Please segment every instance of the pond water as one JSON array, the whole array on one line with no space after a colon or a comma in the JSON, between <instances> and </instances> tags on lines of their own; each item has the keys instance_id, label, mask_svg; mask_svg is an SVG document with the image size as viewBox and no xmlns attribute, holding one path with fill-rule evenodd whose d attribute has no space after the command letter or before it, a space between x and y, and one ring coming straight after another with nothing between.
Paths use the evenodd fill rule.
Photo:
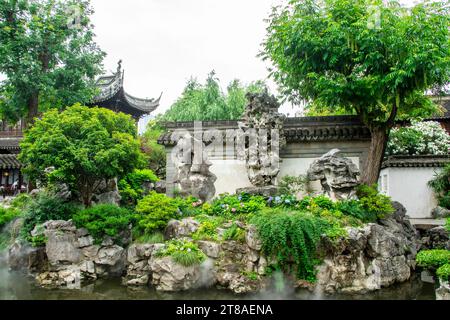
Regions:
<instances>
[{"instance_id":1,"label":"pond water","mask_svg":"<svg viewBox=\"0 0 450 320\"><path fill-rule=\"evenodd\" d=\"M174 299L187 300L281 300L325 300L329 299L340 300L344 299L385 300L435 300L434 285L422 282L418 277L408 282L375 292L363 295L347 295L341 294L331 296L305 290L295 290L286 286L282 283L274 286L271 290L257 294L242 296L235 295L228 291L215 289L207 289L171 294L158 292L152 288L130 289L121 285L120 279L102 280L87 286L80 290L52 290L40 288L34 285L30 279L20 273L10 272L0 258L0 300L117 300L170 300Z\"/></svg>"}]
</instances>

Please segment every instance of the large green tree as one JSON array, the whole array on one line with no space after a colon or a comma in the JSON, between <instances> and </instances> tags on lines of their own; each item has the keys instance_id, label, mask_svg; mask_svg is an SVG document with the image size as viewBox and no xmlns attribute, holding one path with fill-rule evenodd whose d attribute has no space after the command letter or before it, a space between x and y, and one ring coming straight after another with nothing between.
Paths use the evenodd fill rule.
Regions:
<instances>
[{"instance_id":1,"label":"large green tree","mask_svg":"<svg viewBox=\"0 0 450 320\"><path fill-rule=\"evenodd\" d=\"M72 190L80 194L85 205L89 207L93 195L104 180L122 177L145 164L143 156L140 150L140 144L137 138L137 130L134 120L128 115L118 113L102 108L92 108L76 105L66 108L63 112L53 109L44 113L41 119L36 120L33 126L27 131L21 144L21 152L18 159L23 163L23 171L30 179L40 181L45 185L57 182L68 184ZM55 168L50 174L46 173L46 169L51 167Z\"/></svg>"},{"instance_id":2,"label":"large green tree","mask_svg":"<svg viewBox=\"0 0 450 320\"><path fill-rule=\"evenodd\" d=\"M260 92L264 90L265 84L261 81L257 81L245 86L238 80L234 80L228 85L226 93L221 90L219 80L216 76L213 70L208 76L204 85L199 83L195 78L188 81L182 94L178 99L162 117L161 120L168 121L197 121L220 120L236 120L241 118L247 101L245 96L247 92Z\"/></svg>"},{"instance_id":3,"label":"large green tree","mask_svg":"<svg viewBox=\"0 0 450 320\"><path fill-rule=\"evenodd\" d=\"M0 115L10 120L17 120L23 116L27 116L30 124L39 112L51 108L61 108L79 102L83 103L89 102L95 93L94 81L96 76L101 73L104 54L94 41L93 27L89 19L93 12L89 0L0 0L0 73L6 74L6 80L0 82Z\"/></svg>"},{"instance_id":4,"label":"large green tree","mask_svg":"<svg viewBox=\"0 0 450 320\"><path fill-rule=\"evenodd\" d=\"M363 169L361 179L363 183L371 184L377 181L389 133L399 115L413 117L436 111L436 106L424 95L429 90L443 87L449 80L450 67L449 34L449 11L448 2L425 2L408 9L393 1L384 4L381 0L370 1L364 0L292 0L286 5L275 7L268 21L267 36L263 43L262 57L272 62L273 66L271 73L283 92L294 101L303 100L332 111L338 109L357 114L371 131L372 137L368 158Z\"/></svg>"}]
</instances>

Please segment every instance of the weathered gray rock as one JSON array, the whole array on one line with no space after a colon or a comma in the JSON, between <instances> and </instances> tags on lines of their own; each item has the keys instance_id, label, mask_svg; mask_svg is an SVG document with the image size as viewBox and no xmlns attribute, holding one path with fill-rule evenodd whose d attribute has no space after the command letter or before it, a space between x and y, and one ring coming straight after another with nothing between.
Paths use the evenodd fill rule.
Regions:
<instances>
[{"instance_id":1,"label":"weathered gray rock","mask_svg":"<svg viewBox=\"0 0 450 320\"><path fill-rule=\"evenodd\" d=\"M148 285L152 272L150 268L149 261L153 254L161 249L165 244L133 244L128 248L127 259L128 263L126 276L123 277L123 284L131 287L138 286L144 286Z\"/></svg>"},{"instance_id":2,"label":"weathered gray rock","mask_svg":"<svg viewBox=\"0 0 450 320\"><path fill-rule=\"evenodd\" d=\"M436 227L426 231L424 235L421 240L422 249L443 249L450 250L450 238L449 233L445 227L441 226L442 227Z\"/></svg>"},{"instance_id":3,"label":"weathered gray rock","mask_svg":"<svg viewBox=\"0 0 450 320\"><path fill-rule=\"evenodd\" d=\"M125 249L116 245L106 247L102 247L99 251L94 261L97 267L103 268L103 272L107 272L108 275L115 276L121 276L126 269L126 253Z\"/></svg>"},{"instance_id":4,"label":"weathered gray rock","mask_svg":"<svg viewBox=\"0 0 450 320\"><path fill-rule=\"evenodd\" d=\"M376 290L409 280L415 265L415 258L419 245L415 233L411 234L407 227L392 218L383 220L381 224L369 224L361 228L349 228L348 233L348 239L343 240L337 245L327 245L325 238L322 244L326 249L327 255L323 264L319 267L318 282L327 293L341 292L352 293L361 293Z\"/></svg>"},{"instance_id":5,"label":"weathered gray rock","mask_svg":"<svg viewBox=\"0 0 450 320\"><path fill-rule=\"evenodd\" d=\"M17 240L8 248L8 264L10 269L14 271L19 271L32 274L37 272L46 268L48 263L46 254L45 247L33 248L27 243Z\"/></svg>"},{"instance_id":6,"label":"weathered gray rock","mask_svg":"<svg viewBox=\"0 0 450 320\"><path fill-rule=\"evenodd\" d=\"M169 221L168 225L165 231L165 238L168 239L180 238L189 237L199 229L200 223L194 219L190 217L182 220L173 220Z\"/></svg>"},{"instance_id":7,"label":"weathered gray rock","mask_svg":"<svg viewBox=\"0 0 450 320\"><path fill-rule=\"evenodd\" d=\"M252 250L260 251L262 247L262 243L259 237L258 232L255 226L251 225L250 225L247 230L246 235L246 242L249 248L254 249Z\"/></svg>"},{"instance_id":8,"label":"weathered gray rock","mask_svg":"<svg viewBox=\"0 0 450 320\"><path fill-rule=\"evenodd\" d=\"M449 282L447 282L441 281L440 284L441 285L436 291L436 300L450 300L450 286Z\"/></svg>"},{"instance_id":9,"label":"weathered gray rock","mask_svg":"<svg viewBox=\"0 0 450 320\"><path fill-rule=\"evenodd\" d=\"M197 265L188 267L183 266L174 262L171 257L165 257L163 258L152 258L150 261L150 268L152 271L152 283L158 291L170 292L183 291L198 288L201 284L200 279L201 275L200 266Z\"/></svg>"},{"instance_id":10,"label":"weathered gray rock","mask_svg":"<svg viewBox=\"0 0 450 320\"><path fill-rule=\"evenodd\" d=\"M49 221L44 224L45 229L44 233L47 238L46 248L46 252L50 266L54 270L60 270L62 266L73 264L77 264L81 262L82 256L81 252L78 247L76 228L72 221Z\"/></svg>"},{"instance_id":11,"label":"weathered gray rock","mask_svg":"<svg viewBox=\"0 0 450 320\"><path fill-rule=\"evenodd\" d=\"M435 219L443 219L449 217L450 217L450 210L446 209L442 207L436 207L432 212L432 217Z\"/></svg>"},{"instance_id":12,"label":"weathered gray rock","mask_svg":"<svg viewBox=\"0 0 450 320\"><path fill-rule=\"evenodd\" d=\"M252 94L252 93L247 94L248 103L243 116L243 121L239 124L241 131L237 139L243 142L246 138L251 143L243 144L244 148L238 148L238 157L246 161L247 172L249 180L255 187L273 186L280 171L279 162L280 164L279 150L286 145L286 141L283 128L285 116L278 112L280 105L275 96L269 94L267 90L261 93ZM268 135L272 136L270 142L267 138Z\"/></svg>"},{"instance_id":13,"label":"weathered gray rock","mask_svg":"<svg viewBox=\"0 0 450 320\"><path fill-rule=\"evenodd\" d=\"M307 173L308 180L313 181L320 180L323 190L323 192L333 199L338 200L349 199L355 196L355 189L359 184L358 175L359 177L359 169L350 159L339 156L340 150L334 149L324 155L319 159L314 161Z\"/></svg>"},{"instance_id":14,"label":"weathered gray rock","mask_svg":"<svg viewBox=\"0 0 450 320\"><path fill-rule=\"evenodd\" d=\"M209 257L215 259L216 259L219 257L220 249L220 244L216 243L217 242L205 241L197 241L197 244L200 249Z\"/></svg>"}]
</instances>

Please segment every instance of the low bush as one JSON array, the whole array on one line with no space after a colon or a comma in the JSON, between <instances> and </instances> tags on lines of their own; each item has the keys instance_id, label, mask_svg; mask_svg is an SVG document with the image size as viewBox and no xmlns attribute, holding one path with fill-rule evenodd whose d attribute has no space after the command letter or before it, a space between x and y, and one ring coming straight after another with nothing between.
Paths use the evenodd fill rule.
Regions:
<instances>
[{"instance_id":1,"label":"low bush","mask_svg":"<svg viewBox=\"0 0 450 320\"><path fill-rule=\"evenodd\" d=\"M434 179L429 182L429 186L433 189L437 197L439 205L440 206L447 209L450 209L450 164L448 164L443 170L435 175Z\"/></svg>"},{"instance_id":2,"label":"low bush","mask_svg":"<svg viewBox=\"0 0 450 320\"><path fill-rule=\"evenodd\" d=\"M246 231L238 226L236 223L233 223L231 227L225 230L224 234L223 235L223 240L227 241L230 240L241 242L245 242Z\"/></svg>"},{"instance_id":3,"label":"low bush","mask_svg":"<svg viewBox=\"0 0 450 320\"><path fill-rule=\"evenodd\" d=\"M211 210L212 214L221 216L234 217L241 215L246 215L258 212L259 211L266 207L266 199L261 196L255 196L249 195L244 193L240 195L233 195L225 194L221 195L213 201Z\"/></svg>"},{"instance_id":4,"label":"low bush","mask_svg":"<svg viewBox=\"0 0 450 320\"><path fill-rule=\"evenodd\" d=\"M302 191L309 191L307 185L308 187L308 180L306 176L302 175L298 176L283 176L278 186L279 193L282 195L294 195Z\"/></svg>"},{"instance_id":5,"label":"low bush","mask_svg":"<svg viewBox=\"0 0 450 320\"><path fill-rule=\"evenodd\" d=\"M387 196L380 194L377 189L377 185L370 186L362 185L357 188L357 194L361 208L367 213L369 217L374 216L378 219L382 219L395 212L395 210L392 205L391 199Z\"/></svg>"},{"instance_id":6,"label":"low bush","mask_svg":"<svg viewBox=\"0 0 450 320\"><path fill-rule=\"evenodd\" d=\"M284 194L274 197L269 197L267 200L267 204L269 207L276 208L285 208L287 209L292 208L296 208L298 203L297 199L294 195L290 195Z\"/></svg>"},{"instance_id":7,"label":"low bush","mask_svg":"<svg viewBox=\"0 0 450 320\"><path fill-rule=\"evenodd\" d=\"M133 214L128 210L124 208L121 208L115 205L103 204L88 208L80 211L73 216L73 220L78 228L86 228L94 239L96 244L100 244L106 237L112 238L117 244L121 245L120 233L128 229L133 221Z\"/></svg>"},{"instance_id":8,"label":"low bush","mask_svg":"<svg viewBox=\"0 0 450 320\"><path fill-rule=\"evenodd\" d=\"M164 235L160 232L154 232L156 233L149 234L137 235L135 240L134 242L142 244L149 244L164 243L165 241Z\"/></svg>"},{"instance_id":9,"label":"low bush","mask_svg":"<svg viewBox=\"0 0 450 320\"><path fill-rule=\"evenodd\" d=\"M446 224L446 228L449 233L450 233L450 216L448 219L447 217Z\"/></svg>"},{"instance_id":10,"label":"low bush","mask_svg":"<svg viewBox=\"0 0 450 320\"><path fill-rule=\"evenodd\" d=\"M431 269L435 270L444 265L450 263L450 250L424 250L417 253L416 261L418 266L427 269Z\"/></svg>"},{"instance_id":11,"label":"low bush","mask_svg":"<svg viewBox=\"0 0 450 320\"><path fill-rule=\"evenodd\" d=\"M131 204L135 205L138 200L142 199L144 195L144 191L143 187L144 183L152 183L158 181L158 177L154 174L152 170L147 169L139 170L137 169L127 175L119 181L118 186L122 199L122 203L127 204Z\"/></svg>"},{"instance_id":12,"label":"low bush","mask_svg":"<svg viewBox=\"0 0 450 320\"><path fill-rule=\"evenodd\" d=\"M346 201L341 201L336 204L336 208L346 216L353 217L365 223L375 222L378 218L376 212L372 211L365 210L360 202L355 200L350 200Z\"/></svg>"},{"instance_id":13,"label":"low bush","mask_svg":"<svg viewBox=\"0 0 450 320\"><path fill-rule=\"evenodd\" d=\"M200 264L206 260L206 256L198 247L195 243L183 240L173 240L167 243L166 247L156 252L156 257L161 257L170 256L173 260L175 262L186 267Z\"/></svg>"},{"instance_id":14,"label":"low bush","mask_svg":"<svg viewBox=\"0 0 450 320\"><path fill-rule=\"evenodd\" d=\"M0 207L0 230L7 224L13 220L21 214L22 213L18 210L13 208L4 208Z\"/></svg>"},{"instance_id":15,"label":"low bush","mask_svg":"<svg viewBox=\"0 0 450 320\"><path fill-rule=\"evenodd\" d=\"M438 269L436 273L439 278L440 279L444 281L450 281L450 263L447 263L438 268Z\"/></svg>"},{"instance_id":16,"label":"low bush","mask_svg":"<svg viewBox=\"0 0 450 320\"><path fill-rule=\"evenodd\" d=\"M224 221L224 219L220 217L208 217L204 215L196 220L200 221L200 225L197 231L192 235L192 239L197 240L213 241L217 241L219 238L217 231L217 229Z\"/></svg>"},{"instance_id":17,"label":"low bush","mask_svg":"<svg viewBox=\"0 0 450 320\"><path fill-rule=\"evenodd\" d=\"M298 278L310 281L315 281L316 273L315 267L319 262L317 258L317 246L322 234L324 234L330 226L328 222L321 218L308 213L294 212L278 209L270 209L252 218L251 223L256 225L263 244L263 252L269 257L274 257L277 262L275 268L289 272L293 270Z\"/></svg>"},{"instance_id":18,"label":"low bush","mask_svg":"<svg viewBox=\"0 0 450 320\"><path fill-rule=\"evenodd\" d=\"M29 194L23 193L21 193L11 201L11 207L20 210L25 210L28 205L32 202L32 198Z\"/></svg>"},{"instance_id":19,"label":"low bush","mask_svg":"<svg viewBox=\"0 0 450 320\"><path fill-rule=\"evenodd\" d=\"M139 232L143 233L151 234L155 232L164 230L170 220L176 218L182 217L183 213L179 208L180 200L170 198L163 194L159 194L155 192L151 192L149 195L138 201L135 211L137 212L137 223L136 227Z\"/></svg>"},{"instance_id":20,"label":"low bush","mask_svg":"<svg viewBox=\"0 0 450 320\"><path fill-rule=\"evenodd\" d=\"M46 193L42 192L30 201L23 214L24 222L21 231L21 235L25 240L31 241L31 237L30 232L34 229L36 225L42 224L50 220L70 220L81 208L79 204L68 202L62 199Z\"/></svg>"}]
</instances>

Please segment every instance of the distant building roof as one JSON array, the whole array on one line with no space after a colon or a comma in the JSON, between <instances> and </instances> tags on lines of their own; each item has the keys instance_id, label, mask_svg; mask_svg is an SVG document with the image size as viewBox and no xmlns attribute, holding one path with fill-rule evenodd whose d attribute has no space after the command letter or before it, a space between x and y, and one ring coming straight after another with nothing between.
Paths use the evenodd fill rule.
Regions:
<instances>
[{"instance_id":1,"label":"distant building roof","mask_svg":"<svg viewBox=\"0 0 450 320\"><path fill-rule=\"evenodd\" d=\"M98 79L96 84L100 92L89 105L103 107L118 112L123 112L132 116L137 119L154 111L159 105L162 94L158 99L144 99L135 97L127 93L124 89L124 71L121 70L121 62L120 60L116 74L102 76Z\"/></svg>"},{"instance_id":2,"label":"distant building roof","mask_svg":"<svg viewBox=\"0 0 450 320\"><path fill-rule=\"evenodd\" d=\"M0 150L19 151L20 149L19 144L22 139L21 137L8 138L4 138L0 137Z\"/></svg>"},{"instance_id":3,"label":"distant building roof","mask_svg":"<svg viewBox=\"0 0 450 320\"><path fill-rule=\"evenodd\" d=\"M318 117L286 118L284 125L284 132L287 142L314 141L360 140L370 140L371 137L369 129L361 122L357 116L331 116L323 117ZM158 140L159 144L167 146L173 146L177 144L177 135L173 135L174 131L178 129L192 131L194 128L194 122L169 122L165 124L166 132L161 135ZM227 120L225 121L208 121L202 122L202 127L206 130L213 129L217 129L225 131L228 129L239 129L239 121L233 121Z\"/></svg>"},{"instance_id":4,"label":"distant building roof","mask_svg":"<svg viewBox=\"0 0 450 320\"><path fill-rule=\"evenodd\" d=\"M23 166L22 165L18 160L16 155L10 154L0 154L0 169L19 169Z\"/></svg>"},{"instance_id":5,"label":"distant building roof","mask_svg":"<svg viewBox=\"0 0 450 320\"><path fill-rule=\"evenodd\" d=\"M415 156L404 155L400 156L390 156L387 160L382 163L382 168L403 167L443 167L450 163L450 155L444 155L440 156L434 155L425 155Z\"/></svg>"}]
</instances>

